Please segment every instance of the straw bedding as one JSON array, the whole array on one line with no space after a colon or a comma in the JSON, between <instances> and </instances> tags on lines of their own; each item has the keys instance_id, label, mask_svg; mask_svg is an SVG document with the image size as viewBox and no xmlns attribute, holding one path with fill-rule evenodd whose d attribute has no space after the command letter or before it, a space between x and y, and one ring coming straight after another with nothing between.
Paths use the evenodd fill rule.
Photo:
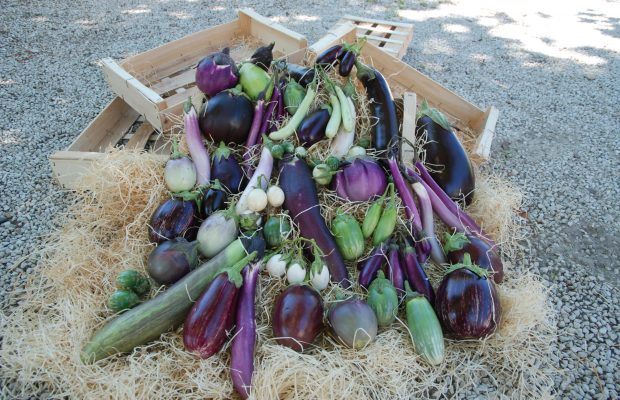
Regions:
<instances>
[{"instance_id":1,"label":"straw bedding","mask_svg":"<svg viewBox=\"0 0 620 400\"><path fill-rule=\"evenodd\" d=\"M82 365L79 356L81 348L97 329L113 317L105 305L118 273L129 268L143 270L152 245L148 242L146 224L152 212L165 197L161 159L151 154L116 149L111 151L84 176L70 212L60 217L65 227L51 235L44 246L37 271L24 291L15 294L20 300L19 306L0 318L2 337L0 356L3 380L16 382L8 396L27 397L44 389L50 397L86 399L119 398L183 399L228 398L234 396L229 374L229 357L227 349L204 361L184 351L180 331L164 334L159 341L137 348L130 354L111 357L92 365ZM482 341L447 341L445 362L437 367L429 367L416 355L404 321L398 320L390 329L382 330L375 341L362 350L344 349L324 334L307 353L300 354L277 344L272 338L270 320L274 297L284 288L284 282L263 274L259 284L257 304L258 335L253 394L257 398L313 399L318 398L417 398L464 397L474 388L495 398L545 398L551 396L552 381L549 360L549 345L554 334L553 315L546 297L546 289L538 278L530 274L519 254L520 227L514 214L522 201L519 191L483 169L478 171L476 200L467 210L502 247L507 278L499 288L504 317L496 334ZM329 220L339 205L357 216L363 215L368 203L346 204L324 189L320 194L323 215ZM360 106L357 137L367 135L372 122ZM441 277L441 268L431 267L429 273L435 287ZM327 305L334 299L335 287L330 287L324 295ZM465 146L470 147L467 132L459 132ZM328 149L317 145L312 154L325 154ZM349 265L351 274L355 274L355 266Z\"/></svg>"}]
</instances>

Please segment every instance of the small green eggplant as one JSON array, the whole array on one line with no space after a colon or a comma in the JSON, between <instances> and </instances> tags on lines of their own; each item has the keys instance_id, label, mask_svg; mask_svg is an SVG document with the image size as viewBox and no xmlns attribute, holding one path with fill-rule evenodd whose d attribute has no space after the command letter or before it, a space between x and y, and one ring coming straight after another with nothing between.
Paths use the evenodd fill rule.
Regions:
<instances>
[{"instance_id":1,"label":"small green eggplant","mask_svg":"<svg viewBox=\"0 0 620 400\"><path fill-rule=\"evenodd\" d=\"M280 246L283 242L289 235L291 231L291 227L290 224L285 216L270 216L265 224L263 228L263 232L265 239L267 243L270 248L274 248Z\"/></svg>"},{"instance_id":2,"label":"small green eggplant","mask_svg":"<svg viewBox=\"0 0 620 400\"><path fill-rule=\"evenodd\" d=\"M441 326L433 308L425 296L411 290L408 282L405 282L406 296L407 300L406 307L407 323L416 352L426 360L430 365L438 365L443 362L445 345Z\"/></svg>"},{"instance_id":3,"label":"small green eggplant","mask_svg":"<svg viewBox=\"0 0 620 400\"><path fill-rule=\"evenodd\" d=\"M119 274L116 280L116 285L118 289L128 291L132 291L139 295L143 295L150 290L150 283L147 277L137 271L133 270L126 270Z\"/></svg>"},{"instance_id":4,"label":"small green eggplant","mask_svg":"<svg viewBox=\"0 0 620 400\"><path fill-rule=\"evenodd\" d=\"M358 259L363 255L364 249L364 238L359 224L355 218L344 213L339 209L336 216L332 222L332 231L337 245L344 259L350 261Z\"/></svg>"},{"instance_id":5,"label":"small green eggplant","mask_svg":"<svg viewBox=\"0 0 620 400\"><path fill-rule=\"evenodd\" d=\"M368 296L367 303L373 310L377 317L378 325L382 327L388 326L395 320L399 304L396 290L390 280L385 278L383 271L379 271L377 276L372 282L368 290Z\"/></svg>"},{"instance_id":6,"label":"small green eggplant","mask_svg":"<svg viewBox=\"0 0 620 400\"><path fill-rule=\"evenodd\" d=\"M117 290L109 297L108 304L109 308L115 312L118 312L132 308L138 304L139 300L138 295L134 292L130 290Z\"/></svg>"},{"instance_id":7,"label":"small green eggplant","mask_svg":"<svg viewBox=\"0 0 620 400\"><path fill-rule=\"evenodd\" d=\"M395 194L393 184L390 188L390 201L384 209L373 233L373 245L376 246L388 239L392 234L396 226L398 209L396 207Z\"/></svg>"}]
</instances>

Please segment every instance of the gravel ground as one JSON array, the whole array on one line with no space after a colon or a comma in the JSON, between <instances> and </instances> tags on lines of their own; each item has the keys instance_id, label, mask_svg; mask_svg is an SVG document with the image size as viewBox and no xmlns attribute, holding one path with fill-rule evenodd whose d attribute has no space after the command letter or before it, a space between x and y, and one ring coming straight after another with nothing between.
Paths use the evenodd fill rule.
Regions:
<instances>
[{"instance_id":1,"label":"gravel ground","mask_svg":"<svg viewBox=\"0 0 620 400\"><path fill-rule=\"evenodd\" d=\"M104 81L97 62L106 56L121 59L192 32L234 18L237 6L248 6L307 36L312 43L339 18L341 12L387 19L401 19L415 23L415 37L404 60L479 106L496 105L501 111L490 166L526 190L526 210L530 230L528 253L536 270L549 282L551 300L558 311L558 334L553 361L557 367L556 388L558 397L576 399L617 399L620 395L620 350L618 343L620 316L619 287L620 211L617 200L620 195L620 81L620 6L614 2L544 3L495 4L492 9L470 2L330 2L328 7L316 1L278 1L216 4L207 9L206 3L177 0L147 4L136 1L48 3L6 0L0 18L0 144L2 152L0 159L0 301L4 311L15 305L7 294L24 285L36 262L36 250L41 236L54 231L54 216L66 208L71 198L53 183L47 157L53 151L65 148L113 96Z\"/></svg>"}]
</instances>

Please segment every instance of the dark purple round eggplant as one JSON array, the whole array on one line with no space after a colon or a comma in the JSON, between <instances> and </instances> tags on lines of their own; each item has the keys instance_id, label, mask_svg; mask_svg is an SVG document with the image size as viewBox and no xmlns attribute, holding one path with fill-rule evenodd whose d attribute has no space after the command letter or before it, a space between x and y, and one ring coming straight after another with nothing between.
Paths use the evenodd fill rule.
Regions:
<instances>
[{"instance_id":1,"label":"dark purple round eggplant","mask_svg":"<svg viewBox=\"0 0 620 400\"><path fill-rule=\"evenodd\" d=\"M228 196L224 189L216 186L218 184L215 184L207 190L204 195L202 202L202 217L206 218L214 212L222 209L225 207Z\"/></svg>"},{"instance_id":2,"label":"dark purple round eggplant","mask_svg":"<svg viewBox=\"0 0 620 400\"><path fill-rule=\"evenodd\" d=\"M475 178L472 165L464 149L456 135L451 129L445 117L433 109L428 108L435 119L428 115L422 115L418 120L416 126L416 137L422 137L426 131L425 142L423 146L426 157L425 163L433 166L433 171L429 171L431 176L440 187L454 200L460 200L464 198L466 204L470 204L473 199L475 187ZM439 120L441 124L435 121Z\"/></svg>"},{"instance_id":3,"label":"dark purple round eggplant","mask_svg":"<svg viewBox=\"0 0 620 400\"><path fill-rule=\"evenodd\" d=\"M161 285L170 285L176 282L198 265L198 259L197 242L188 242L183 238L177 238L162 243L155 248L149 256L147 263L147 271L151 278Z\"/></svg>"},{"instance_id":4,"label":"dark purple round eggplant","mask_svg":"<svg viewBox=\"0 0 620 400\"><path fill-rule=\"evenodd\" d=\"M499 324L501 316L501 307L498 294L494 282L486 277L486 271L480 268L475 272L467 267L462 267L448 273L443 279L436 293L435 307L437 315L446 333L457 339L476 339L485 337L493 333Z\"/></svg>"},{"instance_id":5,"label":"dark purple round eggplant","mask_svg":"<svg viewBox=\"0 0 620 400\"><path fill-rule=\"evenodd\" d=\"M342 52L342 45L334 45L321 53L316 59L315 64L320 66L327 67L331 65L338 59L338 55Z\"/></svg>"},{"instance_id":6,"label":"dark purple round eggplant","mask_svg":"<svg viewBox=\"0 0 620 400\"><path fill-rule=\"evenodd\" d=\"M323 306L321 297L317 291L306 285L293 285L284 290L276 299L273 314L273 334L279 344L286 346L296 351L301 352L309 346L313 342L323 329Z\"/></svg>"},{"instance_id":7,"label":"dark purple round eggplant","mask_svg":"<svg viewBox=\"0 0 620 400\"><path fill-rule=\"evenodd\" d=\"M211 139L215 142L223 141L226 143L232 142L240 144L245 142L249 134L254 112L254 107L249 99L234 88L219 93L210 99L205 104L201 110L199 116L199 124L203 135L207 138Z\"/></svg>"},{"instance_id":8,"label":"dark purple round eggplant","mask_svg":"<svg viewBox=\"0 0 620 400\"><path fill-rule=\"evenodd\" d=\"M491 272L494 282L500 284L503 279L504 273L502 260L495 247L491 247L489 243L480 237L468 234L458 233L454 235L448 235L443 249L447 252L447 259L452 264L461 264L464 260L465 254L469 254L472 262L477 265Z\"/></svg>"},{"instance_id":9,"label":"dark purple round eggplant","mask_svg":"<svg viewBox=\"0 0 620 400\"><path fill-rule=\"evenodd\" d=\"M187 201L177 198L172 198L163 202L155 211L152 215L148 226L149 232L149 238L152 243L159 243L179 237L183 237L188 240L192 241L196 238L199 224L197 207L195 201Z\"/></svg>"},{"instance_id":10,"label":"dark purple round eggplant","mask_svg":"<svg viewBox=\"0 0 620 400\"><path fill-rule=\"evenodd\" d=\"M220 142L220 146L214 152L211 170L211 180L218 180L230 193L235 194L240 192L245 176L239 163L232 153L230 148L226 146L225 142Z\"/></svg>"},{"instance_id":11,"label":"dark purple round eggplant","mask_svg":"<svg viewBox=\"0 0 620 400\"><path fill-rule=\"evenodd\" d=\"M301 122L297 131L297 135L300 141L303 146L311 146L321 140L325 137L325 131L331 115L327 109L319 109L307 115Z\"/></svg>"},{"instance_id":12,"label":"dark purple round eggplant","mask_svg":"<svg viewBox=\"0 0 620 400\"><path fill-rule=\"evenodd\" d=\"M351 72L356 60L356 54L352 51L346 51L342 56L339 66L339 75L344 77L348 77Z\"/></svg>"}]
</instances>

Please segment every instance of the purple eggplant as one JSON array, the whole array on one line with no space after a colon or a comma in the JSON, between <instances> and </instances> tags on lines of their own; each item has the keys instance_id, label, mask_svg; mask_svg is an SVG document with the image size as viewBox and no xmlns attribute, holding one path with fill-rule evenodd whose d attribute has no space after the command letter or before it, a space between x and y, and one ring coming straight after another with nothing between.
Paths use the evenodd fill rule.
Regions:
<instances>
[{"instance_id":1,"label":"purple eggplant","mask_svg":"<svg viewBox=\"0 0 620 400\"><path fill-rule=\"evenodd\" d=\"M364 260L360 261L358 264L359 273L358 282L360 286L367 288L374 279L386 259L386 243L382 243L381 245L375 247L370 256Z\"/></svg>"},{"instance_id":2,"label":"purple eggplant","mask_svg":"<svg viewBox=\"0 0 620 400\"><path fill-rule=\"evenodd\" d=\"M235 320L235 312L238 299L239 288L229 278L227 273L223 272L215 278L193 306L186 318L183 330L183 340L185 348L189 351L198 355L202 358L208 358L220 351L227 337L227 331L230 331Z\"/></svg>"},{"instance_id":3,"label":"purple eggplant","mask_svg":"<svg viewBox=\"0 0 620 400\"><path fill-rule=\"evenodd\" d=\"M273 315L273 334L279 344L286 346L296 351L301 352L309 346L313 342L323 329L323 306L321 297L317 291L306 285L293 285L284 290L275 300Z\"/></svg>"},{"instance_id":4,"label":"purple eggplant","mask_svg":"<svg viewBox=\"0 0 620 400\"><path fill-rule=\"evenodd\" d=\"M162 243L155 248L149 256L147 264L147 271L151 278L161 285L170 285L176 282L197 266L198 262L198 250L197 248L198 242L189 242L181 237Z\"/></svg>"},{"instance_id":5,"label":"purple eggplant","mask_svg":"<svg viewBox=\"0 0 620 400\"><path fill-rule=\"evenodd\" d=\"M432 286L423 268L419 262L413 247L407 244L401 247L400 256L401 265L405 274L406 278L410 285L413 291L417 292L425 296L431 305L435 305L435 294Z\"/></svg>"},{"instance_id":6,"label":"purple eggplant","mask_svg":"<svg viewBox=\"0 0 620 400\"><path fill-rule=\"evenodd\" d=\"M177 197L173 197L163 202L155 211L152 215L148 224L149 234L149 238L152 243L159 243L181 237L191 241L195 239L199 227L198 209L194 200L184 200Z\"/></svg>"},{"instance_id":7,"label":"purple eggplant","mask_svg":"<svg viewBox=\"0 0 620 400\"><path fill-rule=\"evenodd\" d=\"M233 385L237 393L244 399L250 396L252 377L254 369L254 353L256 345L256 334L255 299L258 277L261 267L261 262L251 264L244 269L243 274L244 279L243 284L237 305L235 335L232 341L231 350L231 365L230 369Z\"/></svg>"},{"instance_id":8,"label":"purple eggplant","mask_svg":"<svg viewBox=\"0 0 620 400\"><path fill-rule=\"evenodd\" d=\"M221 91L235 86L239 79L239 75L236 64L229 54L229 48L225 48L221 52L211 53L200 61L196 69L195 81L198 88L209 97L212 97Z\"/></svg>"},{"instance_id":9,"label":"purple eggplant","mask_svg":"<svg viewBox=\"0 0 620 400\"><path fill-rule=\"evenodd\" d=\"M301 144L308 147L322 140L325 136L325 131L331 115L327 109L322 108L307 115L302 121L296 131Z\"/></svg>"},{"instance_id":10,"label":"purple eggplant","mask_svg":"<svg viewBox=\"0 0 620 400\"><path fill-rule=\"evenodd\" d=\"M342 45L334 45L321 53L317 57L315 61L315 65L318 65L326 68L330 66L337 60L339 55L342 51Z\"/></svg>"},{"instance_id":11,"label":"purple eggplant","mask_svg":"<svg viewBox=\"0 0 620 400\"><path fill-rule=\"evenodd\" d=\"M259 48L251 55L250 62L258 66L265 71L269 71L268 70L273 60L273 49L276 42L273 42L268 45Z\"/></svg>"},{"instance_id":12,"label":"purple eggplant","mask_svg":"<svg viewBox=\"0 0 620 400\"><path fill-rule=\"evenodd\" d=\"M350 74L357 58L355 53L352 51L346 51L342 56L339 66L339 75L347 78Z\"/></svg>"},{"instance_id":13,"label":"purple eggplant","mask_svg":"<svg viewBox=\"0 0 620 400\"><path fill-rule=\"evenodd\" d=\"M399 256L398 245L392 244L389 248L388 257L387 270L386 275L392 283L396 289L401 298L404 293L404 275Z\"/></svg>"},{"instance_id":14,"label":"purple eggplant","mask_svg":"<svg viewBox=\"0 0 620 400\"><path fill-rule=\"evenodd\" d=\"M329 270L332 281L338 283L347 289L350 285L349 275L342 256L337 247L336 243L321 214L316 187L310 169L303 159L287 155L280 163L280 171L279 184L285 195L284 207L288 211L299 228L301 236L308 239L314 239L324 255L323 259Z\"/></svg>"},{"instance_id":15,"label":"purple eggplant","mask_svg":"<svg viewBox=\"0 0 620 400\"><path fill-rule=\"evenodd\" d=\"M431 176L440 187L454 200L465 199L465 204L470 204L473 199L475 187L475 177L472 165L463 147L444 116L437 110L429 107L427 103L423 101L416 126L416 137L425 137L423 148L426 156L426 164L434 166L434 171L430 171Z\"/></svg>"},{"instance_id":16,"label":"purple eggplant","mask_svg":"<svg viewBox=\"0 0 620 400\"><path fill-rule=\"evenodd\" d=\"M502 282L504 274L501 258L495 248L490 246L488 242L476 236L459 232L452 235L445 233L444 250L446 252L448 260L451 264L458 264L463 262L465 254L469 254L473 263L487 270L492 273L493 280L498 284Z\"/></svg>"},{"instance_id":17,"label":"purple eggplant","mask_svg":"<svg viewBox=\"0 0 620 400\"><path fill-rule=\"evenodd\" d=\"M202 201L202 217L206 218L214 212L225 208L228 196L226 192L220 184L218 180L215 180L211 186L204 194Z\"/></svg>"},{"instance_id":18,"label":"purple eggplant","mask_svg":"<svg viewBox=\"0 0 620 400\"><path fill-rule=\"evenodd\" d=\"M287 63L285 69L286 74L292 79L296 81L304 87L306 87L313 81L315 77L315 73L314 69L306 67L301 66L296 64Z\"/></svg>"},{"instance_id":19,"label":"purple eggplant","mask_svg":"<svg viewBox=\"0 0 620 400\"><path fill-rule=\"evenodd\" d=\"M327 317L331 330L332 335L341 342L350 348L359 349L364 347L375 339L378 329L378 323L376 315L370 306L365 302L359 299L349 299L337 303L329 309Z\"/></svg>"},{"instance_id":20,"label":"purple eggplant","mask_svg":"<svg viewBox=\"0 0 620 400\"><path fill-rule=\"evenodd\" d=\"M476 339L485 337L493 333L499 324L501 316L501 307L499 297L493 281L487 277L489 272L471 263L470 257L466 254L464 263L455 265L451 268L443 279L437 291L435 307L439 319L446 333L457 339Z\"/></svg>"},{"instance_id":21,"label":"purple eggplant","mask_svg":"<svg viewBox=\"0 0 620 400\"><path fill-rule=\"evenodd\" d=\"M350 163L345 165L333 178L331 184L331 189L335 191L338 196L347 200L354 201L367 201L382 195L385 191L387 186L387 179L384 171L380 165L375 161L371 159L357 158Z\"/></svg>"},{"instance_id":22,"label":"purple eggplant","mask_svg":"<svg viewBox=\"0 0 620 400\"><path fill-rule=\"evenodd\" d=\"M239 192L242 188L244 177L243 171L239 163L232 153L230 148L223 142L220 142L218 149L214 152L211 170L211 177L213 180L217 179L230 193L235 194Z\"/></svg>"},{"instance_id":23,"label":"purple eggplant","mask_svg":"<svg viewBox=\"0 0 620 400\"><path fill-rule=\"evenodd\" d=\"M199 123L202 134L216 142L224 141L226 143L232 142L240 144L245 142L249 134L254 113L254 109L250 100L237 88L233 88L219 93L210 99L202 108L199 115Z\"/></svg>"}]
</instances>

